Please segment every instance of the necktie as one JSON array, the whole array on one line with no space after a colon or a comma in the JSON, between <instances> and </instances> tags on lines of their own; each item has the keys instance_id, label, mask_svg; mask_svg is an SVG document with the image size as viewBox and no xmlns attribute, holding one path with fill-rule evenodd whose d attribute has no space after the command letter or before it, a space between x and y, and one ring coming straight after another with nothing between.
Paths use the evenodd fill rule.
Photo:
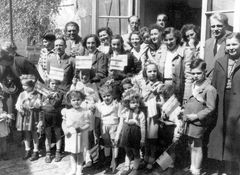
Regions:
<instances>
[{"instance_id":1,"label":"necktie","mask_svg":"<svg viewBox=\"0 0 240 175\"><path fill-rule=\"evenodd\" d=\"M217 40L216 40L213 51L214 55L215 56L217 52Z\"/></svg>"}]
</instances>

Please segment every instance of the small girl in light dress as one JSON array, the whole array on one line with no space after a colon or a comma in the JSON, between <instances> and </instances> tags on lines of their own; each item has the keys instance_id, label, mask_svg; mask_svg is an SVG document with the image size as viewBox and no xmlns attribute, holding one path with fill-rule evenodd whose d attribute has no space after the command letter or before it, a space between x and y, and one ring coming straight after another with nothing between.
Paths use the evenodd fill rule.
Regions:
<instances>
[{"instance_id":1,"label":"small girl in light dress","mask_svg":"<svg viewBox=\"0 0 240 175\"><path fill-rule=\"evenodd\" d=\"M141 95L134 90L135 89L130 89L125 91L125 93L123 93L123 97L122 102L123 108L120 112L120 121L115 139L116 145L120 140L119 146L124 148L127 156L125 158L125 164L126 168L121 174L127 175L128 174L135 175L138 173L137 170L139 166L140 162L140 148L144 146L145 143L146 121L144 112L142 110L144 106ZM133 168L130 168L130 164L132 156L134 159Z\"/></svg>"},{"instance_id":2,"label":"small girl in light dress","mask_svg":"<svg viewBox=\"0 0 240 175\"><path fill-rule=\"evenodd\" d=\"M81 107L81 103L85 100L85 94L84 94L80 91L78 91L74 90L67 93L66 97L67 101L73 106L69 109L64 108L61 113L62 113L63 119L62 126L65 136L65 151L71 153L70 161L71 167L71 171L70 169L69 175L81 175L82 173L82 165L84 161L84 155L88 147L88 130L90 126L90 118L92 114L90 110L85 109Z\"/></svg>"},{"instance_id":3,"label":"small girl in light dress","mask_svg":"<svg viewBox=\"0 0 240 175\"><path fill-rule=\"evenodd\" d=\"M0 85L0 160L6 160L8 159L7 152L7 137L9 134L10 133L9 122L12 118L12 115L10 115L3 111L3 104L2 100L3 98L3 94L1 86L1 82Z\"/></svg>"}]
</instances>

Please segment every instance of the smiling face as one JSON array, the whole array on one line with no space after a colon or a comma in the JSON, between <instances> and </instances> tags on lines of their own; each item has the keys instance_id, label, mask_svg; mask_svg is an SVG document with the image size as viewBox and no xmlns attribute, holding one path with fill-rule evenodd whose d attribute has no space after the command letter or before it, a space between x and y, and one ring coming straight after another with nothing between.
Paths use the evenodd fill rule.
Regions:
<instances>
[{"instance_id":1,"label":"smiling face","mask_svg":"<svg viewBox=\"0 0 240 175\"><path fill-rule=\"evenodd\" d=\"M217 39L221 38L225 33L226 28L222 22L214 18L210 20L211 27L211 31L214 38L215 37Z\"/></svg>"},{"instance_id":2,"label":"smiling face","mask_svg":"<svg viewBox=\"0 0 240 175\"><path fill-rule=\"evenodd\" d=\"M176 38L173 33L170 33L166 35L164 39L164 42L167 46L168 50L172 51L177 47Z\"/></svg>"},{"instance_id":3,"label":"smiling face","mask_svg":"<svg viewBox=\"0 0 240 175\"><path fill-rule=\"evenodd\" d=\"M73 25L68 25L67 28L67 32L66 30L68 38L72 40L75 40L77 38L78 34L77 28Z\"/></svg>"},{"instance_id":4,"label":"smiling face","mask_svg":"<svg viewBox=\"0 0 240 175\"><path fill-rule=\"evenodd\" d=\"M148 64L150 65L147 65L146 70L147 79L153 82L155 82L157 79L157 69L156 65L152 64Z\"/></svg>"},{"instance_id":5,"label":"smiling face","mask_svg":"<svg viewBox=\"0 0 240 175\"><path fill-rule=\"evenodd\" d=\"M152 29L150 32L150 37L153 43L156 44L160 43L161 41L161 34L159 30L157 29Z\"/></svg>"},{"instance_id":6,"label":"smiling face","mask_svg":"<svg viewBox=\"0 0 240 175\"><path fill-rule=\"evenodd\" d=\"M229 39L226 39L226 50L230 56L231 57L235 59L240 57L240 41L235 37L233 37Z\"/></svg>"},{"instance_id":7,"label":"smiling face","mask_svg":"<svg viewBox=\"0 0 240 175\"><path fill-rule=\"evenodd\" d=\"M86 46L88 51L90 52L88 53L94 53L94 52L96 49L96 42L94 38L95 37L89 37L86 42Z\"/></svg>"},{"instance_id":8,"label":"smiling face","mask_svg":"<svg viewBox=\"0 0 240 175\"><path fill-rule=\"evenodd\" d=\"M57 39L56 41L55 39L54 48L55 52L60 56L64 54L65 53L65 49L66 47L65 42L61 39Z\"/></svg>"},{"instance_id":9,"label":"smiling face","mask_svg":"<svg viewBox=\"0 0 240 175\"><path fill-rule=\"evenodd\" d=\"M99 35L98 33L101 44L105 45L109 45L110 41L110 37L107 32L108 31L104 30L100 32L99 31Z\"/></svg>"},{"instance_id":10,"label":"smiling face","mask_svg":"<svg viewBox=\"0 0 240 175\"><path fill-rule=\"evenodd\" d=\"M165 28L166 26L167 19L166 15L160 14L162 15L158 15L156 23L157 24L162 28Z\"/></svg>"},{"instance_id":11,"label":"smiling face","mask_svg":"<svg viewBox=\"0 0 240 175\"><path fill-rule=\"evenodd\" d=\"M133 48L139 48L140 46L140 39L139 35L136 34L132 34L130 39L131 45L132 43Z\"/></svg>"},{"instance_id":12,"label":"smiling face","mask_svg":"<svg viewBox=\"0 0 240 175\"><path fill-rule=\"evenodd\" d=\"M106 105L108 105L112 103L113 99L113 98L112 94L108 93L103 93L105 94L102 94L103 101L104 101Z\"/></svg>"}]
</instances>

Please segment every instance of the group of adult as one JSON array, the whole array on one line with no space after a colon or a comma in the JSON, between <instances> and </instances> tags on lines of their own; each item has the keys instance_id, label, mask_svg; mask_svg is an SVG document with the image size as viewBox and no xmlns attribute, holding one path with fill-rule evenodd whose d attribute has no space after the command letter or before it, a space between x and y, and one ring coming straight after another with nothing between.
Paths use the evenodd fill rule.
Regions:
<instances>
[{"instance_id":1,"label":"group of adult","mask_svg":"<svg viewBox=\"0 0 240 175\"><path fill-rule=\"evenodd\" d=\"M64 77L60 87L65 90L69 89L75 74L75 57L79 55L92 56L92 68L89 73L92 82L99 82L113 73L109 68L109 63L112 57L119 55L126 54L128 58L128 63L124 70L118 73L122 78L139 74L146 62L150 61L156 63L159 67L161 75L161 81L166 84L171 83L174 87L177 96L181 103L188 99L191 89L191 74L189 65L192 60L199 57L199 53L200 49L204 49L204 59L207 64L207 75L209 79L218 92L218 106L216 116L215 124L210 132L208 148L208 157L224 162L225 168L232 169L232 162L236 162L240 164L240 110L240 62L238 61L240 56L240 33L232 33L227 30L228 26L228 19L226 15L222 13L216 13L210 16L210 24L212 37L205 41L204 48L200 48L200 32L199 27L193 24L185 24L180 31L172 27L168 27L168 16L160 13L157 17L156 23L148 27L144 27L140 28L140 19L136 16L132 16L128 19L130 30L124 35L114 35L109 27L98 28L97 34L93 34L87 35L83 40L79 35L79 27L77 23L73 22L68 22L64 28L65 37L57 37L52 33L46 33L43 37L43 43L44 49L41 50L41 55L37 67L31 63L25 58L16 53L16 46L8 41L1 44L0 53L0 82L6 82L7 75L11 75L13 84L16 86L14 93L6 91L9 97L5 104L5 108L10 113L14 113L14 104L19 93L22 89L19 79L20 74L33 74L39 81L44 82L47 78L51 66L60 68L64 70Z\"/></svg>"}]
</instances>

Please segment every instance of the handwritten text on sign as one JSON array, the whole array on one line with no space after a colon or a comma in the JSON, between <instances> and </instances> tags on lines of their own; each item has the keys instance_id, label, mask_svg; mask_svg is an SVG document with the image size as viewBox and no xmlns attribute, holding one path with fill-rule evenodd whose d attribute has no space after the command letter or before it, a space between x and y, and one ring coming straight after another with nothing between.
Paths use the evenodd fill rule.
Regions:
<instances>
[{"instance_id":1,"label":"handwritten text on sign","mask_svg":"<svg viewBox=\"0 0 240 175\"><path fill-rule=\"evenodd\" d=\"M125 66L127 66L128 60L128 59L127 55L118 55L118 56L111 58L110 65L110 70L118 70L123 71Z\"/></svg>"},{"instance_id":2,"label":"handwritten text on sign","mask_svg":"<svg viewBox=\"0 0 240 175\"><path fill-rule=\"evenodd\" d=\"M75 62L76 68L77 69L91 69L92 65L92 57L90 56L76 56Z\"/></svg>"},{"instance_id":3,"label":"handwritten text on sign","mask_svg":"<svg viewBox=\"0 0 240 175\"><path fill-rule=\"evenodd\" d=\"M64 77L64 70L62 68L50 67L49 78L52 79L56 80L63 81Z\"/></svg>"}]
</instances>

